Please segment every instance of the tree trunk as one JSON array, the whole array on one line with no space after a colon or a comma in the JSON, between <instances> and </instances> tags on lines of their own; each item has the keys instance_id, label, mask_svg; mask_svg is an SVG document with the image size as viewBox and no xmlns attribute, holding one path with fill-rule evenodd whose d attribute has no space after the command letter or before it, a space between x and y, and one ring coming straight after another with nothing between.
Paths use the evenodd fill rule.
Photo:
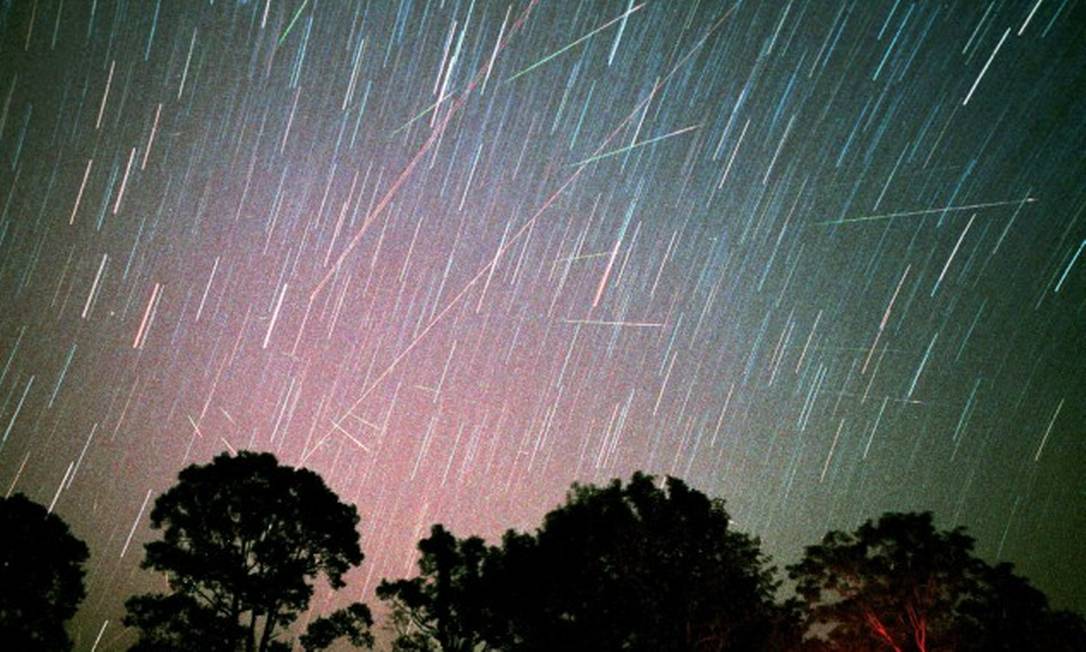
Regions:
<instances>
[{"instance_id":1,"label":"tree trunk","mask_svg":"<svg viewBox=\"0 0 1086 652\"><path fill-rule=\"evenodd\" d=\"M277 615L276 610L273 609L267 614L265 623L260 642L259 652L267 652L268 647L272 639L272 634L276 624Z\"/></svg>"},{"instance_id":2,"label":"tree trunk","mask_svg":"<svg viewBox=\"0 0 1086 652\"><path fill-rule=\"evenodd\" d=\"M240 607L240 598L236 592L232 602L230 616L231 614L231 622L240 625L240 618L241 614ZM239 641L235 641L234 646L236 648Z\"/></svg>"},{"instance_id":3,"label":"tree trunk","mask_svg":"<svg viewBox=\"0 0 1086 652\"><path fill-rule=\"evenodd\" d=\"M255 629L257 617L257 613L255 609L251 612L251 616L249 626L249 630L246 639L246 652L255 652Z\"/></svg>"}]
</instances>

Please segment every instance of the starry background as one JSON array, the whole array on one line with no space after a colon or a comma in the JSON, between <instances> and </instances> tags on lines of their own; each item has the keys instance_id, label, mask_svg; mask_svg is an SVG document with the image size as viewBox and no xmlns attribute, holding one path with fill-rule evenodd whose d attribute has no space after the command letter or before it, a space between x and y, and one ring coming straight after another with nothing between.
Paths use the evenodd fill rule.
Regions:
<instances>
[{"instance_id":1,"label":"starry background","mask_svg":"<svg viewBox=\"0 0 1086 652\"><path fill-rule=\"evenodd\" d=\"M602 481L640 469L679 477L726 500L739 528L758 535L778 562L787 563L830 528L851 528L885 510L931 509L942 526L967 525L986 559L1012 561L1062 607L1086 610L1086 473L1084 337L1086 277L1086 9L1079 0L948 2L445 0L330 1L18 0L0 3L0 489L22 492L56 510L90 546L88 597L72 626L78 649L121 649L133 640L119 623L124 597L162 584L139 569L150 503L187 464L242 447L274 451L283 462L310 466L359 509L366 560L340 598L318 591L315 608L372 596L378 580L412 573L415 541L436 521L463 535L534 526L573 481Z\"/></svg>"}]
</instances>

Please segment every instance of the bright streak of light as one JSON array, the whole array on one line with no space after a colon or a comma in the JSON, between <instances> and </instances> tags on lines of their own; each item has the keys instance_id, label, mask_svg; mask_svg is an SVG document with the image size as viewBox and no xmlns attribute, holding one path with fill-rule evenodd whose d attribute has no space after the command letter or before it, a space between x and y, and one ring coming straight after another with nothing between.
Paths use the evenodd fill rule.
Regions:
<instances>
[{"instance_id":1,"label":"bright streak of light","mask_svg":"<svg viewBox=\"0 0 1086 652\"><path fill-rule=\"evenodd\" d=\"M144 511L151 496L152 490L148 489L140 509L133 523L124 545L121 550L119 558L123 558L132 539L135 531L142 517Z\"/></svg>"},{"instance_id":2,"label":"bright streak of light","mask_svg":"<svg viewBox=\"0 0 1086 652\"><path fill-rule=\"evenodd\" d=\"M823 226L893 219L897 217L908 217L941 213L951 211L963 211L997 207L1025 203L1038 202L1037 198L1028 197L1021 200L1011 200L942 207L919 210L876 214L835 220L819 221L811 224Z\"/></svg>"},{"instance_id":3,"label":"bright streak of light","mask_svg":"<svg viewBox=\"0 0 1086 652\"><path fill-rule=\"evenodd\" d=\"M1054 425L1062 408L1065 399L1061 399L1054 413L1049 422L1041 441L1035 454L1034 461L1038 462Z\"/></svg>"},{"instance_id":4,"label":"bright streak of light","mask_svg":"<svg viewBox=\"0 0 1086 652\"><path fill-rule=\"evenodd\" d=\"M989 67L1001 47L1012 29L1008 27L978 75L962 103L963 107L968 104L973 94Z\"/></svg>"},{"instance_id":5,"label":"bright streak of light","mask_svg":"<svg viewBox=\"0 0 1086 652\"><path fill-rule=\"evenodd\" d=\"M277 42L277 47L281 46L286 38L292 30L298 19L308 4L308 0L303 0L302 4L298 8L295 12L290 22Z\"/></svg>"},{"instance_id":6,"label":"bright streak of light","mask_svg":"<svg viewBox=\"0 0 1086 652\"><path fill-rule=\"evenodd\" d=\"M103 623L91 647L90 652L95 652L100 641L109 622L107 618Z\"/></svg>"},{"instance_id":7,"label":"bright streak of light","mask_svg":"<svg viewBox=\"0 0 1086 652\"><path fill-rule=\"evenodd\" d=\"M659 136L615 150L601 154L573 163L567 164L573 166L583 166L596 161L607 158L666 139L700 128L702 125L696 124Z\"/></svg>"},{"instance_id":8,"label":"bright streak of light","mask_svg":"<svg viewBox=\"0 0 1086 652\"><path fill-rule=\"evenodd\" d=\"M664 326L664 323L648 322L618 321L597 320L585 319L562 319L563 323L575 324L613 326L640 328L658 328Z\"/></svg>"},{"instance_id":9,"label":"bright streak of light","mask_svg":"<svg viewBox=\"0 0 1086 652\"><path fill-rule=\"evenodd\" d=\"M506 79L504 83L510 82L545 64L558 56L619 21L624 19L646 5L643 3L629 9L623 13L608 21L565 46L555 51Z\"/></svg>"}]
</instances>

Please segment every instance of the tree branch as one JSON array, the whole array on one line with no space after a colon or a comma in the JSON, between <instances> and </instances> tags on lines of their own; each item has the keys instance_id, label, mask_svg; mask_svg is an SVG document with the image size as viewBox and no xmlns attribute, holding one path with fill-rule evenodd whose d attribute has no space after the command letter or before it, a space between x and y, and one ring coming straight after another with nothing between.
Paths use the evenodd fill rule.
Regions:
<instances>
[{"instance_id":1,"label":"tree branch","mask_svg":"<svg viewBox=\"0 0 1086 652\"><path fill-rule=\"evenodd\" d=\"M872 610L864 609L864 615L866 620L876 634L890 645L895 652L902 652L902 648L896 643L885 626Z\"/></svg>"}]
</instances>

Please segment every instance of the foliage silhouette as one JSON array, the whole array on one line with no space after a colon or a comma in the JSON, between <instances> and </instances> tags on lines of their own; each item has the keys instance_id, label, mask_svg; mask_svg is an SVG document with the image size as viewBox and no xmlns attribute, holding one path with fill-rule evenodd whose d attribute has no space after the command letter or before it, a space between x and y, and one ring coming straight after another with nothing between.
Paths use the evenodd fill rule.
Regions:
<instances>
[{"instance_id":1,"label":"foliage silhouette","mask_svg":"<svg viewBox=\"0 0 1086 652\"><path fill-rule=\"evenodd\" d=\"M162 540L145 544L146 556L141 566L165 573L172 593L135 596L126 603L125 624L139 629L140 637L132 651L180 652L184 650L259 650L290 649L276 635L307 609L313 592L311 581L323 574L334 589L344 587L343 574L363 560L356 526L359 520L355 507L341 503L318 475L308 470L279 465L272 454L242 451L235 456L220 454L208 465L191 465L180 472L178 483L157 498L150 516L153 529L164 531ZM366 605L356 604L332 621L318 619L308 643L313 650L343 635L367 645L370 617Z\"/></svg>"},{"instance_id":2,"label":"foliage silhouette","mask_svg":"<svg viewBox=\"0 0 1086 652\"><path fill-rule=\"evenodd\" d=\"M73 647L63 624L73 615L85 595L83 565L89 555L86 545L70 533L69 528L61 518L20 494L0 499L0 643L7 649L29 652L69 650Z\"/></svg>"},{"instance_id":3,"label":"foliage silhouette","mask_svg":"<svg viewBox=\"0 0 1086 652\"><path fill-rule=\"evenodd\" d=\"M124 624L141 629L141 639L130 648L128 652L157 652L164 649L173 652L234 652L247 632L238 622L230 622L213 608L186 594L176 593L168 595L154 594L132 597L126 603L127 613Z\"/></svg>"},{"instance_id":4,"label":"foliage silhouette","mask_svg":"<svg viewBox=\"0 0 1086 652\"><path fill-rule=\"evenodd\" d=\"M711 499L671 477L659 488L652 477L637 473L626 486L617 480L604 487L574 485L565 504L549 513L535 535L507 531L500 547L486 548L479 539L456 540L438 525L420 544L420 578L383 583L378 594L392 603L398 650L456 652L487 649L516 651L569 650L685 651L783 649L798 639L788 608L774 605L772 571L756 540L732 530L722 501Z\"/></svg>"},{"instance_id":5,"label":"foliage silhouette","mask_svg":"<svg viewBox=\"0 0 1086 652\"><path fill-rule=\"evenodd\" d=\"M371 613L366 605L356 602L325 617L321 617L310 624L306 633L300 637L300 643L307 652L324 649L340 638L347 638L353 646L371 648L374 642L370 629L373 624Z\"/></svg>"},{"instance_id":6,"label":"foliage silhouette","mask_svg":"<svg viewBox=\"0 0 1086 652\"><path fill-rule=\"evenodd\" d=\"M722 652L730 650L879 651L914 652L1029 650L1068 652L1086 649L1086 621L1079 614L1051 609L1046 597L1005 563L992 566L974 554L974 540L962 529L936 530L931 513L887 513L852 532L831 531L787 569L800 600L774 601L779 585L758 540L735 530L722 500L709 498L672 476L660 481L638 472L625 484L616 479L604 486L573 484L565 502L547 514L535 532L507 531L497 546L476 537L459 539L438 523L419 544L418 576L380 582L376 595L389 605L393 652L541 652L545 651ZM343 588L345 573L362 561L355 507L342 503L314 472L280 465L272 455L245 452L181 470L177 483L158 498L149 518L163 539L146 544L144 567L165 573L171 592L131 597L124 622L140 632L129 652L289 652L294 644L285 631L310 604L314 581L322 574L333 588ZM87 550L60 519L20 495L0 503L0 641L21 650L66 650L72 647L63 626L83 596L82 576ZM343 638L352 646L371 648L373 619L367 605L357 602L311 622L297 642L308 652L326 649Z\"/></svg>"},{"instance_id":7,"label":"foliage silhouette","mask_svg":"<svg viewBox=\"0 0 1086 652\"><path fill-rule=\"evenodd\" d=\"M1051 652L1069 652L1086 650L1086 620L1072 612L1052 610L1045 595L1022 577L1015 575L1011 563L1002 563L992 567L985 567L981 595L964 603L960 609L962 650L1003 651L1036 649Z\"/></svg>"},{"instance_id":8,"label":"foliage silhouette","mask_svg":"<svg viewBox=\"0 0 1086 652\"><path fill-rule=\"evenodd\" d=\"M1008 563L992 567L973 554L974 541L962 528L946 531L935 530L931 513L886 513L877 522L867 521L853 533L829 532L820 544L807 547L803 560L787 569L791 578L797 581L797 592L806 602L806 625L818 635L807 644L811 650L885 650L927 652L939 650L1086 650L1086 631L1079 616L1050 610L1045 597L1024 579L1014 575Z\"/></svg>"},{"instance_id":9,"label":"foliage silhouette","mask_svg":"<svg viewBox=\"0 0 1086 652\"><path fill-rule=\"evenodd\" d=\"M392 606L391 625L394 632L393 649L397 652L469 652L493 649L494 635L488 636L495 616L488 603L491 597L484 576L484 563L497 552L477 537L458 540L438 523L431 528L431 536L418 542L420 576L408 580L382 581L377 590L377 596Z\"/></svg>"},{"instance_id":10,"label":"foliage silhouette","mask_svg":"<svg viewBox=\"0 0 1086 652\"><path fill-rule=\"evenodd\" d=\"M733 530L722 500L712 499L669 476L660 488L651 477L637 472L625 486L617 480L604 487L574 485L564 505L548 513L534 538L508 534L503 545L502 570L496 577L505 579L511 639L516 650L566 649L571 650L754 650L766 648L782 614L772 601L776 586L767 557L760 552L758 540Z\"/></svg>"}]
</instances>

